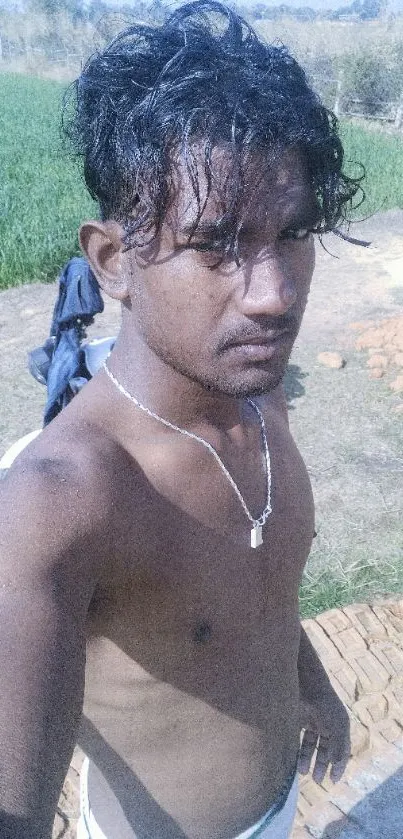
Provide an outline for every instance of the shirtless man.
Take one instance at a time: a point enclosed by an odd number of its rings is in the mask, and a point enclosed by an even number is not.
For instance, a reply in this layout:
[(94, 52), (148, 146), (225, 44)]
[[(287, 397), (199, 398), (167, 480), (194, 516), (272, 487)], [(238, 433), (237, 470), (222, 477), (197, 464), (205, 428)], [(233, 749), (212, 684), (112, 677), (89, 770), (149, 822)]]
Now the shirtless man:
[(334, 782), (341, 777), (349, 755), (348, 717), (299, 623), (298, 588), (314, 532), (314, 514), (308, 474), (289, 432), (281, 381), (305, 308), (314, 265), (313, 234), (336, 227), (357, 187), (342, 174), (342, 149), (334, 123), (308, 86), (302, 71), (283, 48), (263, 45), (234, 12), (208, 0), (180, 8), (165, 25), (154, 29), (134, 25), (87, 65), (76, 88), (78, 100), (74, 131), (84, 155), (87, 184), (100, 203), (102, 221), (88, 221), (81, 227), (81, 244), (105, 294), (122, 302), (122, 327), (115, 347), (104, 368), (21, 456), (1, 486), (1, 732), (0, 837), (49, 839), (60, 790), (77, 738), (91, 761), (85, 763), (79, 836), (112, 839), (229, 839), (259, 836), (285, 839), (291, 828), (296, 804), (296, 763), (303, 728), (299, 770), (307, 773), (317, 745), (312, 774), (319, 782), (329, 767)]

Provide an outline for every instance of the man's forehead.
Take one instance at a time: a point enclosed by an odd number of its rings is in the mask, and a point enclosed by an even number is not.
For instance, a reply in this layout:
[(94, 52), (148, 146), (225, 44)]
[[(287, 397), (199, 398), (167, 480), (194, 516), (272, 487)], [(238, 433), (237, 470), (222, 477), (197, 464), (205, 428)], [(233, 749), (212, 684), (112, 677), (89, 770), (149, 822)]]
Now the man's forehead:
[[(243, 225), (248, 226), (252, 219), (256, 227), (272, 218), (304, 213), (311, 210), (315, 202), (312, 188), (303, 156), (297, 150), (286, 151), (274, 164), (268, 166), (258, 154), (250, 159), (243, 173), (243, 192), (239, 210)], [(175, 186), (173, 200), (167, 220), (170, 227), (185, 234), (192, 233), (201, 208), (203, 213), (197, 226), (199, 231), (207, 230), (223, 216), (226, 211), (234, 189), (232, 161), (224, 150), (213, 159), (211, 185), (209, 192), (209, 180), (205, 173), (203, 160), (196, 157), (197, 173), (193, 167), (191, 175), (185, 161), (179, 157), (176, 163), (174, 179)], [(195, 173), (197, 178), (197, 194), (194, 185)]]

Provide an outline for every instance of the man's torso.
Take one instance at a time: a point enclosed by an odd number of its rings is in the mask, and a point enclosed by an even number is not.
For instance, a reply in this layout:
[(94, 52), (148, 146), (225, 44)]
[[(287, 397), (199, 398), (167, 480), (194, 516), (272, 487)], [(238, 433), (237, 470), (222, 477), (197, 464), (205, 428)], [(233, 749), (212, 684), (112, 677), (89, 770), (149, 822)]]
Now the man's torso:
[[(314, 531), (312, 497), (308, 477), (282, 414), (269, 398), (264, 409), (271, 460), (273, 512), (263, 530), (264, 544), (254, 551), (250, 546), (250, 523), (232, 487), (210, 453), (196, 442), (146, 423), (144, 435), (133, 407), (133, 433), (119, 433), (119, 445), (113, 437), (111, 417), (104, 416), (104, 458), (97, 479), (107, 486), (107, 523), (104, 534), (110, 556), (101, 574), (89, 610), (84, 724), (81, 742), (119, 800), (128, 823), (141, 838), (153, 824), (154, 836), (229, 839), (256, 822), (274, 801), (295, 763), (299, 740), (297, 660), (299, 641), (298, 587)], [(264, 506), (264, 470), (259, 427), (256, 423), (247, 453), (223, 446), (222, 457), (254, 515), (259, 515)], [(105, 805), (109, 792), (96, 770), (90, 797), (96, 818), (106, 835), (111, 832), (111, 815)], [(82, 415), (91, 418), (90, 398), (97, 402), (97, 386), (94, 382), (93, 396), (89, 385), (79, 404), (65, 412), (64, 423), (79, 432)], [(61, 435), (62, 419), (53, 433)]]

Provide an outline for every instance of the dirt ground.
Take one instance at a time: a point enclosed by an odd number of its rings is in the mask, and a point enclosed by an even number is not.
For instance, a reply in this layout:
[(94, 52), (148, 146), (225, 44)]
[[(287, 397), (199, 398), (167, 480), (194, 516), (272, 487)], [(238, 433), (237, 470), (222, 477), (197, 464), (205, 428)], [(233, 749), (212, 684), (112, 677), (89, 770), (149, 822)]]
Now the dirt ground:
[[(387, 355), (382, 347), (365, 346), (366, 323), (382, 324), (399, 318), (400, 338), (403, 334), (403, 211), (382, 214), (352, 228), (351, 235), (366, 239), (372, 243), (370, 248), (360, 248), (329, 236), (325, 243), (328, 253), (318, 246), (316, 274), (303, 325), (294, 350), (288, 378), (291, 427), (307, 464), (315, 496), (317, 537), (307, 569), (313, 572), (323, 569), (336, 572), (380, 563), (401, 564), (403, 541), (401, 529), (403, 460), (402, 456), (403, 418), (401, 411), (403, 391), (389, 389), (403, 369), (397, 365), (397, 346), (393, 350), (390, 340)], [(318, 362), (318, 354), (324, 351), (339, 352), (346, 364), (340, 369), (327, 368)], [(373, 349), (387, 358), (381, 379), (371, 378), (373, 368), (367, 366)]]

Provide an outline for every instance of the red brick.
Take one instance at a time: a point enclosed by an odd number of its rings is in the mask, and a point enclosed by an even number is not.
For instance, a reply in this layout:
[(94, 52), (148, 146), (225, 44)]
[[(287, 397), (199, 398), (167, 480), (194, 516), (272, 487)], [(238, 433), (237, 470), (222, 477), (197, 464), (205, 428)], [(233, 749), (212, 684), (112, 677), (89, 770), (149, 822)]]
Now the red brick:
[[(343, 780), (350, 786), (354, 787), (354, 782), (357, 775), (362, 772), (371, 772), (373, 768), (373, 760), (372, 747), (358, 759), (354, 758), (348, 764)], [(371, 744), (372, 742), (372, 733), (371, 735)]]
[(379, 786), (383, 782), (384, 778), (382, 773), (374, 767), (372, 763), (367, 767), (366, 767), (360, 763), (357, 771), (349, 781), (349, 786), (354, 789), (356, 789), (360, 792), (362, 797), (371, 792)]
[(324, 779), (321, 783), (320, 785), (322, 789), (324, 789), (327, 795), (327, 798), (329, 798), (329, 794), (333, 791), (335, 787), (335, 783), (330, 779), (330, 775), (331, 774), (327, 773)]
[(388, 621), (393, 627), (397, 633), (403, 636), (403, 601), (393, 602), (389, 604), (385, 604), (384, 609)]
[(402, 730), (393, 719), (388, 719), (381, 722), (378, 726), (378, 732), (390, 743), (394, 743), (402, 734)]
[(351, 622), (346, 614), (345, 615), (341, 609), (331, 609), (317, 616), (316, 620), (319, 624), (329, 636), (333, 636), (334, 634), (351, 627)]
[(312, 810), (312, 806), (309, 802), (300, 791), (298, 799), (298, 818), (305, 824), (306, 820), (310, 815)]
[(363, 636), (372, 635), (377, 635), (382, 636), (386, 635), (386, 629), (369, 605), (353, 604), (343, 608), (344, 614), (349, 618), (351, 622)]
[(403, 723), (403, 686), (395, 685), (392, 680), (390, 685), (384, 693), (386, 699), (388, 703), (388, 716), (398, 721)]
[(377, 723), (385, 719), (387, 715), (389, 707), (387, 700), (383, 694), (379, 694), (378, 696), (374, 695), (375, 696), (370, 697), (368, 704), (368, 710), (371, 718), (374, 723)]
[(307, 828), (303, 827), (297, 825), (297, 826), (293, 828), (291, 835), (291, 839), (312, 839), (312, 834), (310, 834)]
[(311, 785), (313, 782), (311, 777), (309, 773), (304, 775), (300, 774), (299, 777), (299, 792), (303, 792), (306, 786)]
[(354, 701), (350, 694), (346, 692), (342, 684), (338, 680), (337, 676), (331, 672), (328, 673), (330, 680), (331, 684), (333, 688), (342, 702), (349, 708), (351, 707)]
[(351, 627), (346, 629), (334, 636), (332, 640), (342, 656), (348, 660), (356, 655), (366, 651), (367, 650), (367, 646), (362, 636), (355, 627)]
[(370, 727), (374, 722), (378, 722), (385, 719), (387, 713), (388, 707), (387, 701), (382, 694), (370, 694), (363, 697), (353, 705), (353, 712), (365, 726)]
[(391, 615), (387, 608), (381, 605), (373, 604), (372, 609), (374, 613), (385, 627), (388, 634), (390, 634), (390, 621)]
[(403, 650), (396, 645), (392, 644), (385, 644), (382, 649), (384, 655), (394, 668), (397, 675), (403, 675)]
[(401, 732), (399, 736), (396, 738), (394, 742), (394, 746), (397, 748), (402, 752), (403, 752), (403, 733)]
[(73, 753), (72, 759), (70, 765), (80, 774), (81, 770), (85, 756), (82, 750), (77, 746), (76, 746)]
[(357, 757), (365, 752), (370, 746), (370, 733), (369, 728), (360, 721), (353, 719), (351, 722), (351, 729), (350, 733), (351, 737), (351, 753), (353, 757)]
[(392, 695), (391, 704), (393, 705), (396, 704), (400, 709), (401, 715), (403, 719), (403, 684), (400, 683), (400, 678), (398, 681), (397, 679), (392, 681), (387, 693), (388, 697), (390, 692)]
[(354, 660), (349, 660), (358, 678), (358, 688), (360, 695), (365, 692), (373, 692), (382, 691), (389, 685), (389, 674), (380, 662), (367, 650), (365, 654), (358, 657)]
[[(324, 806), (314, 812), (311, 817), (307, 819), (307, 826), (312, 836), (319, 839), (322, 835), (330, 836), (330, 825), (334, 828), (339, 827), (346, 821), (344, 815), (336, 805), (328, 801)], [(326, 834), (324, 833), (326, 829)]]
[(300, 799), (302, 799), (306, 802), (312, 807), (322, 806), (322, 805), (327, 799), (327, 795), (326, 791), (312, 780), (311, 782), (304, 787), (304, 788), (300, 790)]
[(403, 759), (401, 750), (397, 748), (395, 744), (385, 743), (383, 747), (374, 752), (372, 759), (373, 764), (377, 770), (383, 772), (385, 779), (389, 777), (402, 767)]
[(78, 819), (79, 813), (79, 805), (78, 790), (76, 790), (75, 785), (72, 785), (68, 777), (65, 780), (58, 808), (69, 821)]
[(352, 708), (353, 714), (357, 716), (358, 720), (367, 727), (369, 727), (371, 723), (371, 718), (368, 712), (367, 705), (367, 699), (368, 697), (364, 695), (361, 699), (355, 702)]
[(391, 644), (390, 640), (386, 641), (375, 641), (370, 644), (370, 651), (373, 656), (380, 662), (391, 677), (396, 677), (396, 669), (392, 661), (386, 656), (384, 651), (386, 646), (390, 646)]
[(361, 800), (363, 796), (362, 792), (357, 788), (352, 787), (346, 783), (342, 783), (337, 786), (331, 797), (332, 802), (338, 807), (341, 812), (347, 815), (353, 807), (355, 807)]
[(346, 704), (351, 705), (351, 703), (355, 701), (357, 685), (357, 677), (353, 669), (347, 661), (343, 661), (340, 667), (336, 669), (334, 667), (331, 675), (336, 680), (338, 685), (340, 685), (346, 698), (341, 697)]
[(331, 665), (340, 663), (341, 657), (333, 642), (329, 638), (317, 622), (311, 619), (309, 619), (303, 622), (303, 627), (307, 634), (309, 639), (313, 645), (324, 666), (331, 669)]

